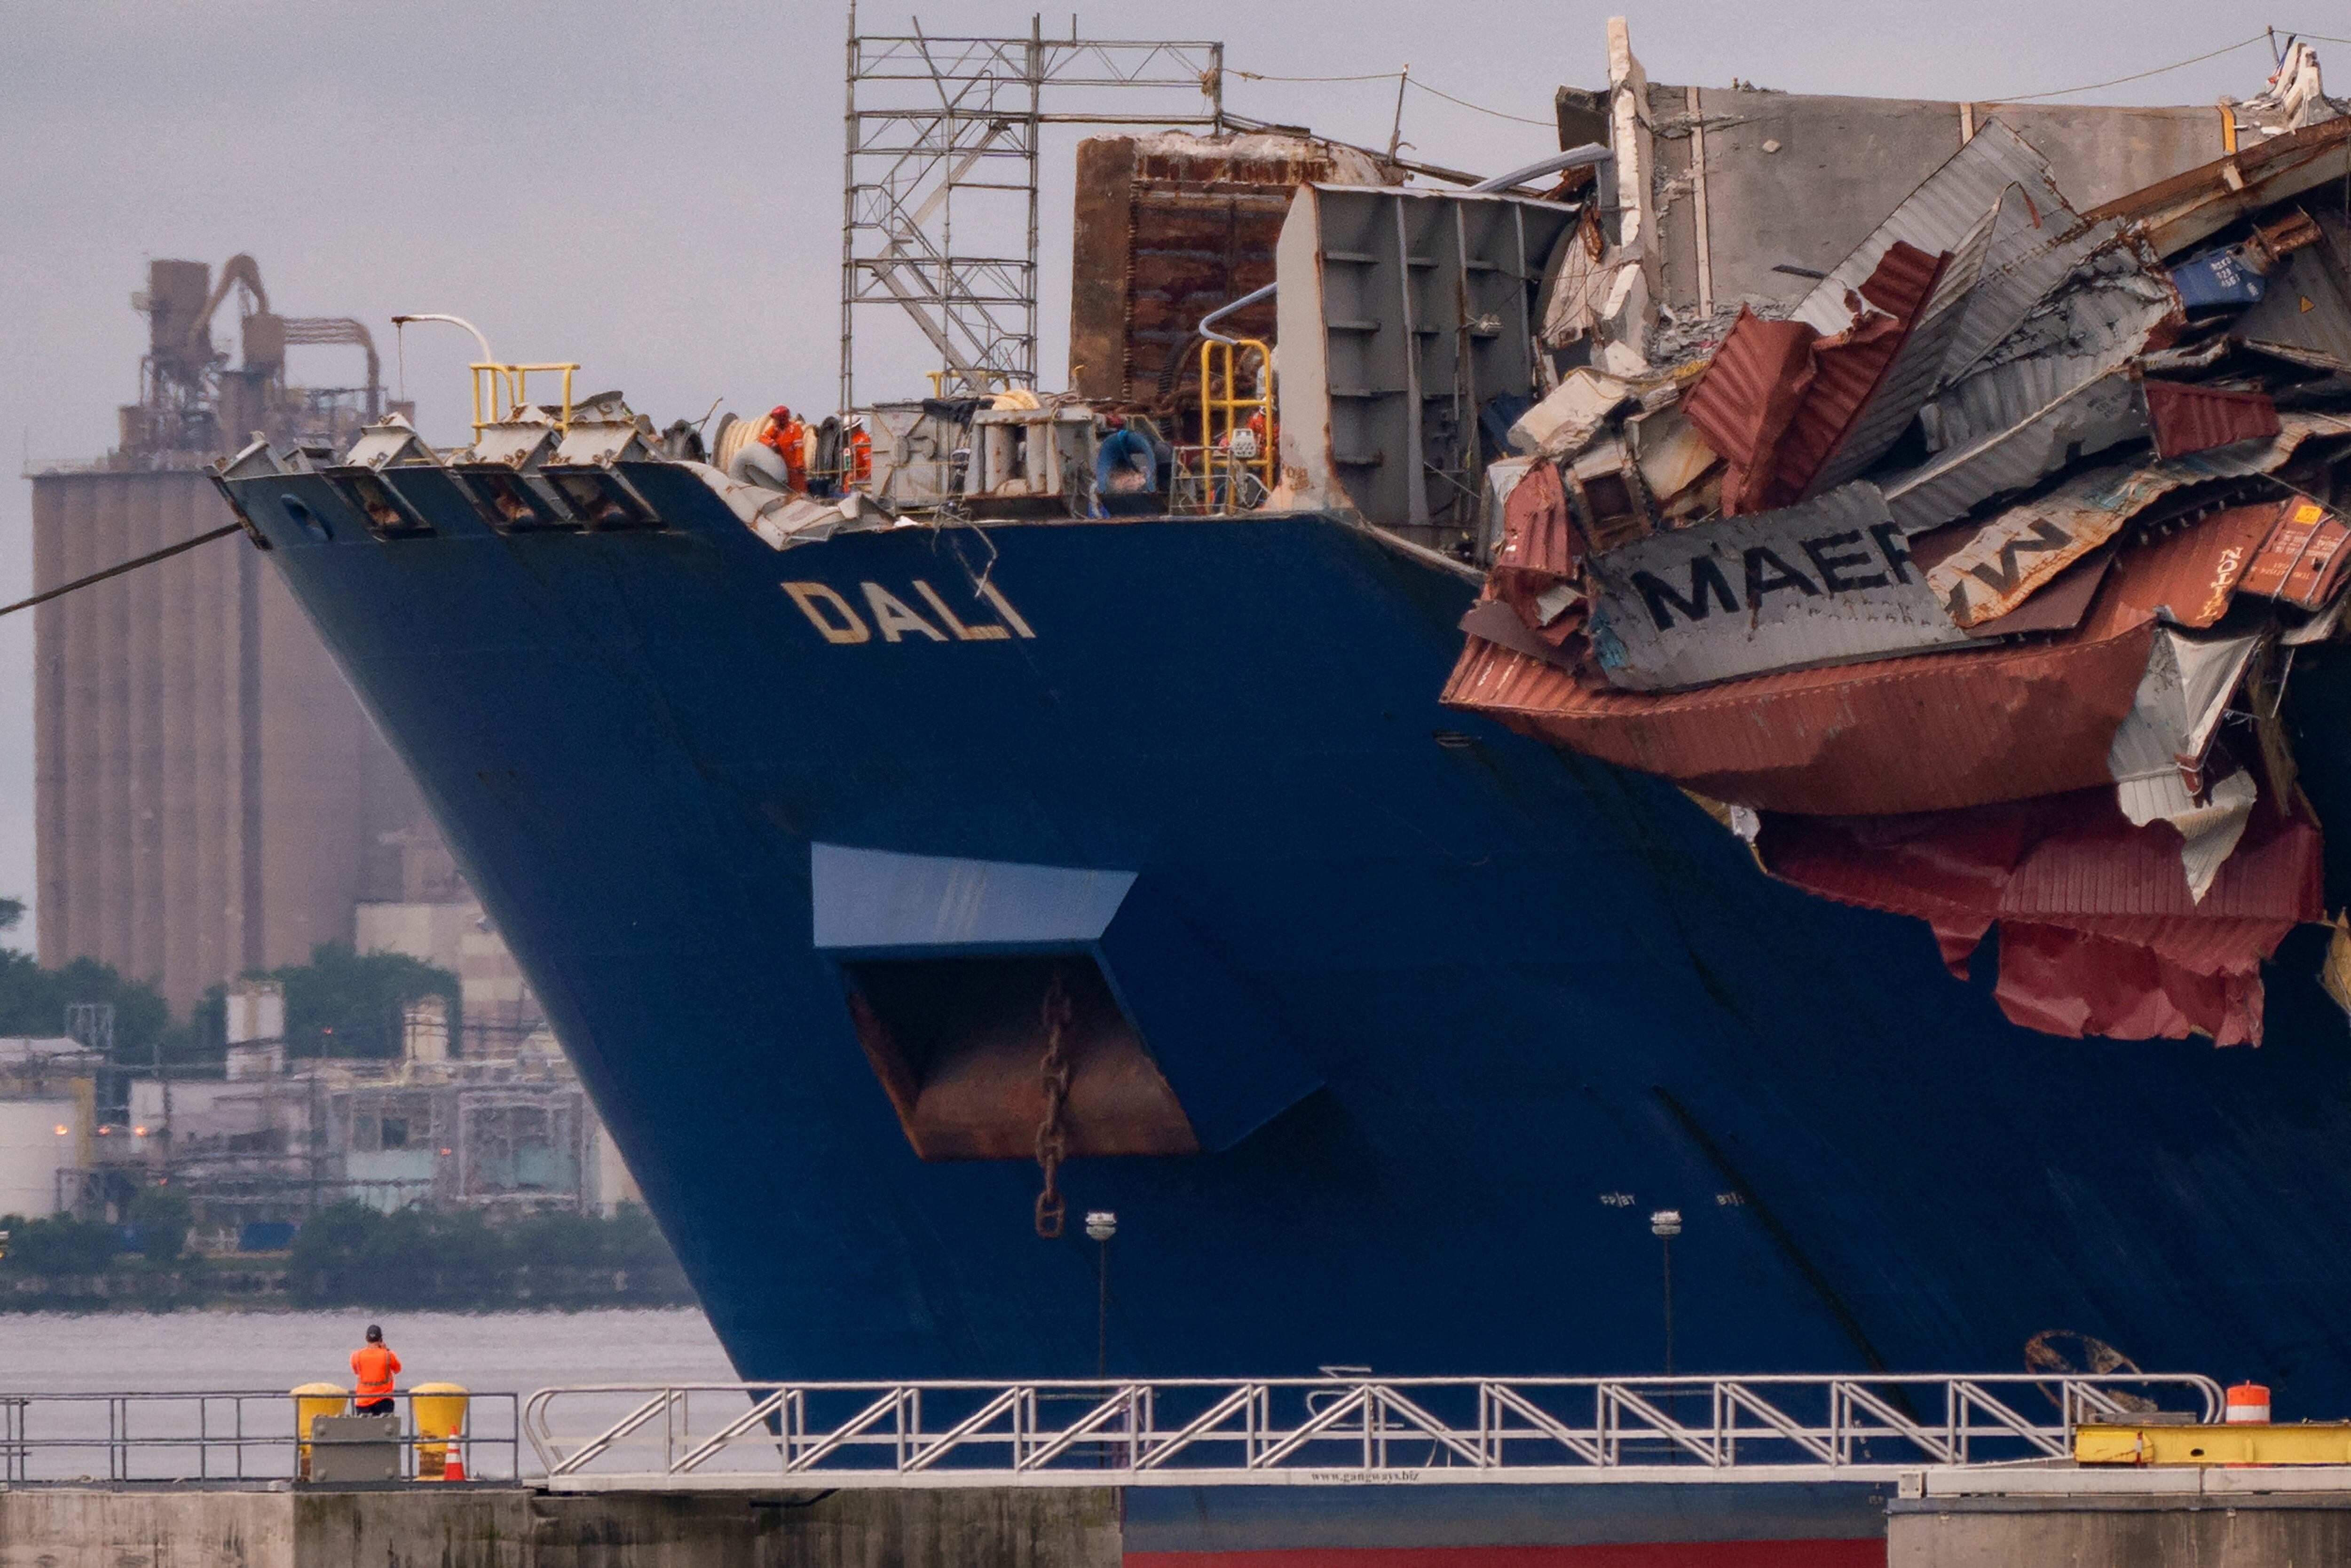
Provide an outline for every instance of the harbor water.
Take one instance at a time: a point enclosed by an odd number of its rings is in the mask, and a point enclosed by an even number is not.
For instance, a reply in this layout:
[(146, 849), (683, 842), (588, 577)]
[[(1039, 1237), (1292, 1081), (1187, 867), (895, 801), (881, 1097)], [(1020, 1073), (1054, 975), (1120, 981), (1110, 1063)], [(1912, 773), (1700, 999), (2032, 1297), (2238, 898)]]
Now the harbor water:
[(451, 1381), (478, 1392), (528, 1392), (562, 1383), (731, 1383), (736, 1375), (702, 1312), (687, 1308), (549, 1312), (188, 1312), (0, 1314), (0, 1393), (50, 1393), (119, 1391), (277, 1390), (316, 1380), (349, 1383), (349, 1358), (370, 1322), (379, 1322), (403, 1365), (400, 1385)]

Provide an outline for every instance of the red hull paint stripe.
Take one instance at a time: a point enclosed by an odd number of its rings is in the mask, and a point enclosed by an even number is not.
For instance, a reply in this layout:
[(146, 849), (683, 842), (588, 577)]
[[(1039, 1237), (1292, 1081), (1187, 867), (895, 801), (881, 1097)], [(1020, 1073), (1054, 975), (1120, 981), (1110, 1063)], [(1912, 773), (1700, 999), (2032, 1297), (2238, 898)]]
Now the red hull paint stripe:
[(1518, 1545), (1372, 1548), (1320, 1547), (1219, 1552), (1127, 1552), (1123, 1558), (1124, 1568), (1886, 1568), (1884, 1539), (1814, 1539), (1562, 1545)]

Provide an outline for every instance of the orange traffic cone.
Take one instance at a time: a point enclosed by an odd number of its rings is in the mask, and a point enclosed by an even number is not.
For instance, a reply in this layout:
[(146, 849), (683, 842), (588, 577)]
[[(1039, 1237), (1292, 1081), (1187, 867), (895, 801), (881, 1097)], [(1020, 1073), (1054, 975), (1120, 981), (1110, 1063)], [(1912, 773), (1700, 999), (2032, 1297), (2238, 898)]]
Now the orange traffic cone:
[(442, 1479), (445, 1481), (462, 1481), (466, 1479), (461, 1453), (454, 1446), (447, 1454)]

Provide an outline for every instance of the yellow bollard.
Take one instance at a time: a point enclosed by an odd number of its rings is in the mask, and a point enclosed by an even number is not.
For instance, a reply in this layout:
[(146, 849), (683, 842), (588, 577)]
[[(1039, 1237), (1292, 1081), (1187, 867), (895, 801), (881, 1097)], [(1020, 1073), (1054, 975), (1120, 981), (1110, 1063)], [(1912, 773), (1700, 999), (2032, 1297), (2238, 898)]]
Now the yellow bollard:
[(298, 1479), (309, 1480), (311, 1469), (311, 1448), (309, 1441), (314, 1418), (322, 1416), (338, 1416), (345, 1413), (350, 1396), (347, 1390), (332, 1383), (314, 1382), (298, 1386), (290, 1392), (296, 1403), (296, 1421), (298, 1444)]
[[(468, 1390), (454, 1383), (427, 1383), (410, 1389), (411, 1414), (419, 1440), (417, 1479), (448, 1479), (448, 1458), (452, 1441), (462, 1437), (468, 1402)], [(456, 1479), (464, 1476), (461, 1458)]]

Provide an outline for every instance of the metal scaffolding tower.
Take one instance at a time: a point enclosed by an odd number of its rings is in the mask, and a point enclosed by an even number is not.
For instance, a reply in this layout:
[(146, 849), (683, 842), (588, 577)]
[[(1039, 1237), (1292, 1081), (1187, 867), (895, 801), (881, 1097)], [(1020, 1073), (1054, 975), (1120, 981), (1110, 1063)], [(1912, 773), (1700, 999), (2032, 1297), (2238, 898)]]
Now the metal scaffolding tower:
[[(909, 37), (861, 37), (852, 0), (848, 29), (840, 405), (854, 407), (854, 326), (861, 307), (890, 304), (908, 313), (941, 356), (944, 390), (1036, 385), (1040, 131), (1046, 124), (1224, 127), (1221, 42), (1080, 39), (1046, 38), (1036, 17), (1026, 38), (941, 37), (925, 34), (917, 19)], [(1177, 114), (1108, 114), (1089, 110), (1047, 112), (1047, 89), (1059, 92), (1112, 89), (1187, 89), (1206, 99), (1205, 110)]]

